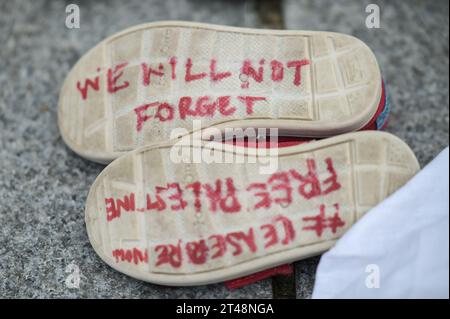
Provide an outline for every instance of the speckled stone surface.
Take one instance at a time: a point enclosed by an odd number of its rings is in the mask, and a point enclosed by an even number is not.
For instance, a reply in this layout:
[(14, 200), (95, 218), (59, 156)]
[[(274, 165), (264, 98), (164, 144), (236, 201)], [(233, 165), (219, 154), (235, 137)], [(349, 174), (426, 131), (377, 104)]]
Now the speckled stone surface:
[[(392, 111), (387, 131), (399, 136), (411, 146), (423, 167), (449, 144), (449, 1), (357, 1), (347, 0), (343, 1), (321, 0), (316, 1), (298, 0), (285, 0), (284, 5), (284, 16), (286, 28), (335, 31), (353, 35), (361, 39), (369, 45), (376, 55), (389, 91), (391, 95)], [(297, 297), (309, 297), (312, 290), (315, 271), (319, 258), (297, 262)], [(380, 29), (367, 29), (365, 23), (367, 14), (365, 10), (368, 3), (378, 4), (380, 11)]]
[[(272, 292), (270, 279), (231, 292), (221, 285), (181, 288), (168, 288), (141, 282), (114, 271), (99, 259), (88, 241), (83, 218), (84, 204), (90, 185), (103, 167), (82, 159), (70, 151), (61, 140), (57, 127), (56, 106), (60, 87), (69, 70), (83, 53), (102, 39), (122, 29), (139, 23), (165, 19), (180, 19), (250, 27), (258, 26), (254, 2), (224, 1), (176, 0), (78, 1), (81, 11), (81, 30), (65, 29), (65, 5), (71, 2), (38, 0), (34, 1), (0, 1), (0, 278), (0, 298), (26, 297), (145, 298), (271, 298)], [(406, 140), (414, 149), (422, 165), (430, 161), (448, 142), (448, 1), (400, 1), (381, 3), (381, 29), (365, 29), (365, 3), (358, 1), (300, 1), (286, 0), (284, 5), (286, 27), (293, 29), (332, 30), (353, 34), (364, 40), (376, 53), (390, 90), (394, 107), (389, 130)], [(297, 297), (306, 299), (311, 295), (315, 271), (319, 258), (315, 257), (297, 263)], [(73, 262), (82, 270), (79, 289), (65, 287), (66, 267)]]

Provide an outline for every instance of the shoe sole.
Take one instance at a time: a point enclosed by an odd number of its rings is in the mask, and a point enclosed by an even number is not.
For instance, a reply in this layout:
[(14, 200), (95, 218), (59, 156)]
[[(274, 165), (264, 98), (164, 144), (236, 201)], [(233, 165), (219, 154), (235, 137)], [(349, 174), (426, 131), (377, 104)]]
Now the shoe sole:
[(365, 126), (375, 114), (380, 100), (382, 80), (376, 58), (366, 44), (354, 37), (337, 33), (323, 32), (251, 29), (174, 21), (145, 24), (128, 29), (104, 40), (82, 57), (69, 74), (61, 90), (58, 111), (58, 122), (63, 139), (71, 149), (80, 155), (94, 161), (107, 163), (129, 151), (152, 143), (168, 141), (173, 128), (185, 128), (188, 134), (194, 130), (192, 119), (200, 119), (203, 127), (276, 127), (284, 134), (308, 137), (326, 137), (357, 130)]
[[(89, 239), (95, 251), (111, 267), (132, 277), (157, 284), (183, 286), (207, 284), (229, 280), (322, 253), (331, 247), (340, 236), (368, 211), (411, 179), (420, 168), (413, 153), (405, 143), (389, 133), (372, 131), (365, 131), (346, 134), (318, 141), (278, 149), (278, 156), (268, 154), (260, 159), (267, 160), (274, 157), (278, 158), (278, 168), (273, 175), (259, 174), (258, 164), (244, 163), (217, 164), (175, 163), (169, 159), (173, 144), (144, 147), (124, 155), (107, 166), (94, 182), (86, 202), (85, 218)], [(202, 145), (184, 147), (189, 150), (224, 148), (222, 154), (233, 154), (242, 160), (251, 155), (251, 148), (196, 141)]]

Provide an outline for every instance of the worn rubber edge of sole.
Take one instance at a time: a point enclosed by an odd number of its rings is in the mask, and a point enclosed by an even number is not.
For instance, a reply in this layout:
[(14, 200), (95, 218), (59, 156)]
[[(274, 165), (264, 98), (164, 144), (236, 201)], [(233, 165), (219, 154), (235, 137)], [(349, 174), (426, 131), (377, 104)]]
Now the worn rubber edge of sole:
[[(376, 71), (375, 93), (369, 107), (359, 114), (346, 121), (336, 121), (328, 123), (322, 123), (318, 121), (308, 121), (300, 119), (284, 118), (275, 119), (254, 117), (239, 119), (224, 119), (211, 125), (206, 125), (202, 128), (215, 127), (223, 131), (226, 128), (276, 128), (280, 130), (280, 134), (284, 135), (308, 137), (327, 137), (358, 130), (362, 128), (369, 123), (376, 112), (381, 96), (381, 75), (377, 60), (370, 48), (361, 40), (353, 36), (341, 33), (320, 31), (274, 30), (243, 28), (202, 23), (178, 21), (161, 21), (135, 26), (117, 33), (103, 40), (82, 56), (71, 70), (62, 87), (58, 104), (58, 125), (64, 142), (76, 153), (83, 157), (95, 162), (106, 164), (130, 151), (86, 150), (86, 147), (78, 145), (68, 136), (67, 129), (62, 123), (62, 111), (63, 93), (71, 76), (94, 50), (102, 50), (105, 45), (111, 41), (134, 32), (152, 28), (179, 27), (255, 35), (290, 36), (310, 36), (322, 34), (344, 36), (352, 39), (365, 49)], [(113, 131), (104, 133), (114, 135)], [(158, 143), (154, 141), (146, 144)], [(188, 134), (194, 133), (191, 129)], [(145, 145), (137, 145), (142, 148)]]
[[(100, 229), (93, 229), (90, 221), (92, 214), (91, 209), (96, 206), (95, 201), (95, 193), (97, 185), (110, 170), (114, 170), (115, 164), (123, 158), (133, 156), (147, 152), (157, 151), (162, 148), (170, 148), (171, 144), (160, 144), (146, 147), (133, 151), (110, 164), (97, 178), (91, 188), (86, 203), (85, 219), (88, 235), (93, 248), (103, 261), (116, 270), (137, 279), (157, 284), (173, 286), (186, 286), (208, 284), (245, 276), (262, 270), (323, 253), (334, 245), (337, 239), (327, 241), (277, 252), (237, 264), (230, 267), (201, 273), (185, 274), (172, 274), (150, 273), (131, 271), (123, 268), (120, 263), (116, 263), (110, 255), (105, 253), (94, 239), (93, 233)], [(419, 169), (419, 164), (414, 154), (407, 144), (389, 133), (373, 131), (365, 131), (345, 134), (340, 136), (300, 145), (279, 149), (279, 156), (287, 156), (300, 155), (329, 147), (347, 141), (354, 142), (360, 139), (368, 138), (383, 139), (383, 143), (392, 143), (404, 158), (403, 164), (410, 174), (409, 179), (413, 177)], [(249, 148), (240, 147), (236, 151), (244, 155)]]

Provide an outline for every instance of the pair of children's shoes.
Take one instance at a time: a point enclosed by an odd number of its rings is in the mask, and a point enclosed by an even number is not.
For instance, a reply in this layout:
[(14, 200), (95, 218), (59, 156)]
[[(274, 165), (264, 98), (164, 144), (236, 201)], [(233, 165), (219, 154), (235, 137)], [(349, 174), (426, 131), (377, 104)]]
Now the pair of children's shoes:
[(365, 213), (408, 181), (419, 169), (418, 162), (409, 147), (394, 135), (377, 131), (386, 125), (389, 103), (376, 59), (370, 49), (361, 41), (351, 36), (328, 32), (257, 30), (184, 22), (159, 22), (138, 26), (121, 32), (101, 42), (80, 59), (68, 76), (61, 90), (58, 113), (60, 131), (66, 144), (78, 154), (93, 161), (109, 164), (97, 178), (92, 186), (86, 203), (85, 218), (89, 238), (97, 254), (112, 268), (136, 278), (158, 284), (187, 286), (227, 281), (251, 275), (228, 283), (234, 287), (286, 270), (282, 265), (324, 252)]

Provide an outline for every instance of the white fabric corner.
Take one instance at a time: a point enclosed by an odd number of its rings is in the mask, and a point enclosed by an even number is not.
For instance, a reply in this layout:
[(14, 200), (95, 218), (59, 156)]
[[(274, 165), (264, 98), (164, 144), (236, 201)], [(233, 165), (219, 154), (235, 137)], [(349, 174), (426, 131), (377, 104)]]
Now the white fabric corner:
[(347, 232), (330, 251), (322, 256), (316, 275), (316, 280), (312, 298), (449, 298), (449, 151), (448, 147), (403, 187), (370, 211)]

